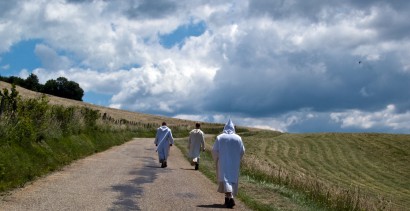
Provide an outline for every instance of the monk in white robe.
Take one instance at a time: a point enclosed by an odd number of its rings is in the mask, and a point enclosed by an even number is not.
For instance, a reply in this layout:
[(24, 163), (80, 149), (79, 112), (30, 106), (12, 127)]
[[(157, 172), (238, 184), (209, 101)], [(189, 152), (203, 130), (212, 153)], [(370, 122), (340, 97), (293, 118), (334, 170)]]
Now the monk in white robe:
[(161, 127), (158, 128), (156, 133), (155, 142), (154, 142), (157, 147), (158, 157), (159, 157), (159, 161), (161, 164), (161, 168), (166, 168), (167, 166), (167, 160), (169, 153), (170, 147), (174, 144), (174, 140), (172, 134), (171, 129), (167, 127), (166, 123), (164, 122), (163, 122)]
[(200, 154), (201, 150), (205, 152), (205, 140), (203, 131), (201, 131), (200, 127), (200, 123), (196, 123), (196, 129), (194, 129), (190, 132), (188, 142), (188, 147), (189, 151), (188, 155), (191, 160), (191, 164), (195, 166), (195, 170), (199, 170), (199, 164)]
[(238, 189), (239, 176), (240, 162), (244, 154), (245, 150), (241, 137), (235, 133), (234, 125), (230, 119), (225, 126), (222, 134), (218, 135), (212, 149), (212, 154), (216, 164), (218, 187), (218, 192), (225, 193), (225, 203), (226, 207), (231, 208), (235, 205), (233, 197), (237, 195)]

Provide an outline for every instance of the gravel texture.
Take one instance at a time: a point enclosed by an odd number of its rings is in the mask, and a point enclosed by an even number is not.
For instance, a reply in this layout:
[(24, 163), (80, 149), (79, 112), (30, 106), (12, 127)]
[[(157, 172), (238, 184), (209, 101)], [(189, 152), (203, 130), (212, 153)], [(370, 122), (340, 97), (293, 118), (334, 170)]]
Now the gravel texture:
[[(226, 210), (223, 205), (224, 195), (216, 192), (217, 186), (198, 171), (195, 171), (176, 146), (172, 146), (167, 168), (160, 168), (155, 150), (153, 139), (139, 138), (108, 150), (77, 161), (61, 170), (39, 179), (34, 182), (3, 196), (0, 202), (0, 210), (10, 211), (19, 210), (28, 210), (32, 211), (41, 210), (159, 210)], [(240, 201), (236, 200), (235, 210), (248, 210)]]

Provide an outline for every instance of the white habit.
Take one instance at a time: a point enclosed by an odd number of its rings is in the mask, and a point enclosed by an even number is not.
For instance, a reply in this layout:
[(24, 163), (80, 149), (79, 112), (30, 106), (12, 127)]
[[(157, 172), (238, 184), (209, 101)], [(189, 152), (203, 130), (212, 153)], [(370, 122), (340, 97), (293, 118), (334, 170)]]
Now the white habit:
[(157, 130), (155, 141), (154, 143), (157, 145), (157, 150), (160, 163), (167, 160), (169, 154), (170, 144), (174, 144), (174, 140), (172, 134), (171, 129), (164, 125), (164, 126), (159, 127)]
[(201, 149), (205, 149), (205, 145), (204, 132), (199, 129), (194, 129), (190, 132), (189, 136), (188, 145), (189, 153), (189, 157), (193, 159), (198, 158), (200, 157), (200, 153)]
[(216, 140), (213, 146), (212, 153), (213, 157), (216, 162), (217, 174), (217, 180), (219, 185), (218, 192), (224, 193), (228, 192), (232, 192), (233, 195), (236, 196), (238, 189), (240, 162), (244, 154), (245, 150), (241, 137), (235, 133), (234, 125), (230, 119), (226, 125), (225, 125), (223, 133), (217, 136)]

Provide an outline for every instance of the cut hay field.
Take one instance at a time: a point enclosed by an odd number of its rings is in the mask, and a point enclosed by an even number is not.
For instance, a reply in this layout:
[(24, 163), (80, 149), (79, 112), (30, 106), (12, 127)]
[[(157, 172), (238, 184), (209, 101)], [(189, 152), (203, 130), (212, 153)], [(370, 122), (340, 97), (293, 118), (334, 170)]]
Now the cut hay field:
[[(245, 158), (244, 166), (250, 170), (272, 175), (275, 181), (308, 192), (323, 191), (323, 196), (319, 195), (315, 197), (326, 197), (329, 194), (350, 200), (354, 205), (369, 210), (383, 209), (390, 210), (409, 210), (410, 204), (410, 135), (361, 133), (328, 133), (306, 134), (285, 134), (265, 132), (248, 134), (244, 138), (247, 154)], [(333, 205), (337, 202), (335, 197), (329, 197)], [(350, 199), (347, 195), (351, 195)]]
[[(270, 131), (240, 132), (246, 148), (246, 152), (241, 166), (240, 189), (240, 198), (249, 206), (256, 210), (410, 210), (410, 135), (361, 133), (327, 133), (305, 134), (292, 134)], [(209, 150), (202, 157), (202, 172), (214, 180), (215, 174), (213, 162)], [(215, 138), (207, 138), (207, 149), (211, 150)], [(186, 154), (186, 139), (178, 144)]]

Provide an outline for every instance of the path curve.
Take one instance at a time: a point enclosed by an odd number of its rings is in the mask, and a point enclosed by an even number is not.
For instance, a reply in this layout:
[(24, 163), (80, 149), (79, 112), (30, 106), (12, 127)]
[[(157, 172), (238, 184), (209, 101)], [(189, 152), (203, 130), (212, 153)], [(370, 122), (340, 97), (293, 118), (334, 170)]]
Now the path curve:
[[(77, 161), (61, 170), (40, 179), (3, 197), (0, 203), (0, 210), (10, 211), (41, 210), (150, 210), (225, 210), (222, 204), (224, 200), (224, 195), (216, 192), (217, 186), (198, 171), (195, 171), (176, 146), (172, 147), (167, 168), (160, 168), (152, 139), (146, 138), (138, 138), (121, 145)], [(240, 201), (236, 200), (235, 210), (248, 210)]]

